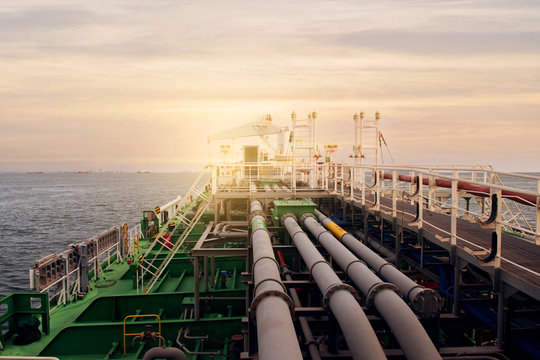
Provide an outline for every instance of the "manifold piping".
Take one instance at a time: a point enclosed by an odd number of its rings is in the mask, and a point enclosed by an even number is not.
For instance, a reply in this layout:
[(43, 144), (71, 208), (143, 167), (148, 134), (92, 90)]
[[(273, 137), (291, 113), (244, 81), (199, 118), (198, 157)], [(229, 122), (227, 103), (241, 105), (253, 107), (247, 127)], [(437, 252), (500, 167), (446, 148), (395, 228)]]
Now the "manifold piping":
[(400, 296), (395, 292), (396, 286), (384, 282), (371, 272), (369, 268), (356, 257), (329, 232), (317, 220), (312, 214), (305, 214), (301, 219), (303, 224), (329, 253), (339, 266), (346, 271), (346, 276), (354, 282), (365, 296), (368, 304), (374, 306), (388, 324), (408, 359), (431, 360), (441, 358), (437, 350), (417, 318)]
[(352, 292), (354, 291), (351, 287), (343, 283), (324, 259), (311, 242), (306, 233), (302, 231), (293, 215), (285, 214), (281, 219), (281, 223), (285, 227), (316, 282), (319, 289), (323, 292), (326, 303), (336, 318), (342, 330), (350, 350), (354, 359), (386, 359), (384, 352), (367, 318)]
[(351, 234), (344, 230), (319, 211), (316, 210), (317, 217), (324, 227), (331, 231), (339, 240), (359, 258), (364, 261), (381, 277), (385, 280), (397, 286), (405, 297), (415, 312), (423, 318), (427, 319), (439, 317), (441, 308), (441, 299), (437, 292), (419, 285), (402, 273), (391, 264), (379, 256), (373, 251), (359, 241)]

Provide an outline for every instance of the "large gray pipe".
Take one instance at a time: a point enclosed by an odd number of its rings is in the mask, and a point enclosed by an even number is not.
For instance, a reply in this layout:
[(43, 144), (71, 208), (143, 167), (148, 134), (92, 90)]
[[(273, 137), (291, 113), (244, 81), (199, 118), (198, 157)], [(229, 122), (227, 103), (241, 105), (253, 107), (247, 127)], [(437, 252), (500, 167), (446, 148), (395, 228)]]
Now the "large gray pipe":
[[(317, 345), (310, 328), (306, 317), (299, 317), (299, 321), (304, 335), (306, 344), (308, 345), (308, 349), (310, 354), (311, 360), (322, 360)], [(289, 290), (292, 299), (294, 303), (295, 307), (301, 307), (301, 302), (296, 290), (297, 289), (291, 288)], [(292, 277), (287, 266), (282, 259), (282, 269), (284, 274), (287, 281), (291, 281)], [(282, 256), (278, 250), (278, 255)]]
[[(402, 273), (390, 263), (383, 259), (348, 232), (342, 231), (343, 234), (338, 239), (357, 256), (364, 261), (381, 277), (385, 280), (397, 286), (408, 301), (411, 306), (416, 313), (423, 318), (427, 319), (436, 317), (440, 315), (441, 304), (441, 299), (438, 293), (431, 289), (425, 288), (418, 284)], [(333, 227), (337, 227), (334, 222), (316, 209), (316, 215), (323, 225), (328, 229), (328, 224), (334, 224)]]
[(357, 231), (353, 231), (356, 236), (362, 240), (377, 252), (384, 256), (388, 262), (395, 262), (395, 254), (389, 249), (384, 246), (378, 241), (372, 238), (370, 238), (366, 239), (366, 236), (359, 230), (355, 230)]
[(284, 214), (281, 219), (281, 223), (287, 230), (317, 285), (323, 294), (325, 301), (338, 321), (354, 359), (386, 359), (384, 352), (368, 320), (353, 294), (354, 290), (349, 286), (343, 283), (317, 250), (308, 237), (300, 228), (293, 214)]
[(396, 286), (384, 282), (379, 278), (363, 263), (356, 257), (329, 232), (321, 225), (313, 215), (306, 213), (300, 218), (303, 224), (329, 253), (337, 263), (345, 272), (346, 276), (352, 280), (366, 297), (368, 303), (372, 303), (389, 326), (408, 359), (415, 359), (426, 360), (441, 359), (440, 355), (416, 316), (404, 301), (395, 291)]
[(256, 318), (259, 359), (263, 360), (274, 359), (302, 359), (302, 355), (292, 320), (291, 311), (294, 305), (288, 296), (285, 287), (282, 283), (278, 264), (275, 259), (270, 237), (266, 227), (266, 223), (261, 203), (255, 200), (251, 204), (251, 215), (253, 259), (254, 293), (254, 299), (251, 305), (251, 310), (255, 312)]

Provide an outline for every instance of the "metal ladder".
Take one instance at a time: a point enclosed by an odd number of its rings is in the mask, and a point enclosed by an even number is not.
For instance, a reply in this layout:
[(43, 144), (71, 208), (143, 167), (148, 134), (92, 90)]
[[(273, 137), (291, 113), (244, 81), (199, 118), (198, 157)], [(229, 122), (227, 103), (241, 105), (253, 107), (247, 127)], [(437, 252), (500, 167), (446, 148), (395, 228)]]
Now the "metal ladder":
[[(184, 248), (184, 242), (189, 235), (208, 207), (209, 203), (209, 199), (205, 189), (209, 182), (201, 183), (201, 180), (206, 171), (202, 171), (199, 175), (191, 187), (178, 205), (176, 211), (162, 227), (152, 243), (147, 250), (144, 255), (140, 256), (139, 263), (137, 267), (137, 293), (143, 288), (143, 293), (149, 292), (163, 273), (168, 264), (181, 247)], [(181, 223), (186, 228), (175, 245), (171, 247), (170, 243), (167, 244), (163, 236), (169, 229), (169, 225), (176, 220), (175, 228), (169, 233), (173, 234)], [(191, 199), (198, 199), (203, 200), (199, 205), (195, 214), (191, 220), (181, 212)], [(164, 261), (158, 266), (154, 265), (161, 254), (167, 254)], [(150, 280), (144, 287), (144, 278), (148, 272), (152, 276)], [(151, 252), (155, 253), (150, 259)]]
[[(186, 228), (174, 246), (170, 248), (163, 242), (162, 242), (160, 237), (157, 236), (153, 244), (157, 244), (161, 245), (160, 249), (156, 252), (150, 261), (146, 261), (145, 256), (141, 257), (137, 273), (137, 290), (143, 289), (143, 293), (148, 293), (160, 278), (164, 271), (180, 248), (184, 248), (184, 243), (187, 238), (208, 207), (209, 203), (208, 198), (204, 198), (192, 219), (187, 224)], [(166, 253), (166, 256), (159, 266), (155, 266), (156, 261), (162, 253)], [(144, 278), (147, 273), (152, 274), (145, 286), (144, 282)], [(184, 217), (182, 224), (188, 219)], [(179, 222), (175, 227), (175, 229), (179, 224)]]

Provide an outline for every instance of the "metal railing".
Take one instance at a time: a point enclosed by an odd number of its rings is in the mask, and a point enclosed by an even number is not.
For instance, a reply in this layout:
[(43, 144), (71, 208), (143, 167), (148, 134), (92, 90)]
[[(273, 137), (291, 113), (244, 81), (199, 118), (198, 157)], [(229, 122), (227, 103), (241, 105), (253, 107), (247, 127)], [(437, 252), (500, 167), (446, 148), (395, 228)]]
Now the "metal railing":
[[(66, 250), (61, 253), (49, 255), (37, 261), (30, 271), (30, 288), (39, 292), (48, 293), (52, 312), (58, 307), (66, 304), (79, 294), (86, 292), (81, 286), (82, 277), (92, 274), (94, 281), (104, 276), (103, 270), (109, 268), (112, 264), (123, 260), (122, 250), (124, 241), (122, 227), (115, 226), (103, 232), (78, 244), (73, 244)], [(83, 263), (85, 257), (87, 263)]]
[[(420, 227), (428, 223), (424, 216), (426, 210), (447, 214), (450, 218), (450, 229), (439, 229), (453, 246), (458, 239), (468, 243), (476, 250), (491, 251), (459, 237), (457, 233), (457, 219), (461, 218), (471, 222), (478, 222), (493, 230), (497, 236), (495, 262), (501, 259), (501, 232), (509, 233), (540, 246), (540, 177), (528, 175), (494, 171), (490, 165), (431, 165), (427, 164), (415, 165), (355, 165), (343, 163), (308, 163), (296, 167), (290, 162), (261, 162), (252, 164), (238, 163), (217, 164), (212, 166), (212, 193), (232, 191), (250, 191), (250, 184), (258, 180), (279, 180), (290, 188), (293, 196), (301, 196), (303, 192), (324, 190), (357, 201), (375, 210), (389, 212), (395, 217), (404, 212), (398, 208), (398, 203), (405, 202), (418, 207), (415, 213), (409, 213), (414, 219), (413, 224)], [(382, 204), (384, 198), (392, 200)]]
[[(528, 175), (497, 172), (488, 166), (413, 166), (376, 165), (360, 166), (344, 164), (324, 164), (322, 172), (325, 189), (341, 196), (357, 201), (373, 210), (386, 212), (395, 217), (406, 214), (415, 218), (410, 224), (420, 228), (428, 224), (446, 236), (442, 237), (454, 247), (458, 239), (472, 247), (473, 252), (492, 252), (493, 248), (489, 249), (473, 243), (467, 239), (458, 236), (458, 217), (473, 222), (481, 223), (482, 227), (492, 229), (496, 236), (496, 252), (489, 261), (497, 266), (502, 258), (516, 266), (522, 266), (501, 257), (501, 236), (503, 231), (540, 246), (540, 177)], [(450, 229), (442, 229), (429, 222), (423, 215), (427, 210), (450, 215)], [(416, 213), (407, 212), (397, 205), (401, 202), (416, 205)], [(520, 187), (503, 185), (503, 177), (506, 183), (524, 184), (531, 189)], [(385, 198), (390, 199), (391, 203), (381, 201)], [(540, 275), (528, 269), (536, 275)]]

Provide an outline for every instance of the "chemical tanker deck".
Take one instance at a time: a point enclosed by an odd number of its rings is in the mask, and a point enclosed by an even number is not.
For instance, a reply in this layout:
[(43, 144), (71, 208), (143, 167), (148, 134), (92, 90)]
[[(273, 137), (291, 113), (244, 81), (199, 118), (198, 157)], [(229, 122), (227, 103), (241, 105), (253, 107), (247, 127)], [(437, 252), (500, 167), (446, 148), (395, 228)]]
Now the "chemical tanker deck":
[[(380, 165), (383, 138), (379, 128), (379, 113), (370, 121), (362, 114), (354, 116), (354, 145), (350, 163), (331, 161), (338, 145), (325, 145), (323, 155), (315, 143), (316, 112), (300, 120), (293, 112), (291, 128), (276, 126), (269, 115), (251, 124), (209, 137), (209, 142), (241, 137), (263, 138), (264, 145), (244, 145), (242, 162), (227, 159), (234, 150), (230, 145), (220, 145), (225, 161), (207, 166), (186, 194), (164, 205), (146, 210), (137, 226), (118, 225), (61, 252), (39, 259), (30, 271), (30, 291), (13, 293), (0, 301), (0, 359), (339, 359), (508, 359), (540, 358), (540, 261), (540, 177), (496, 172), (489, 166)], [(524, 179), (539, 186), (535, 191), (506, 186), (500, 179)], [(277, 137), (275, 146), (267, 139)]]

